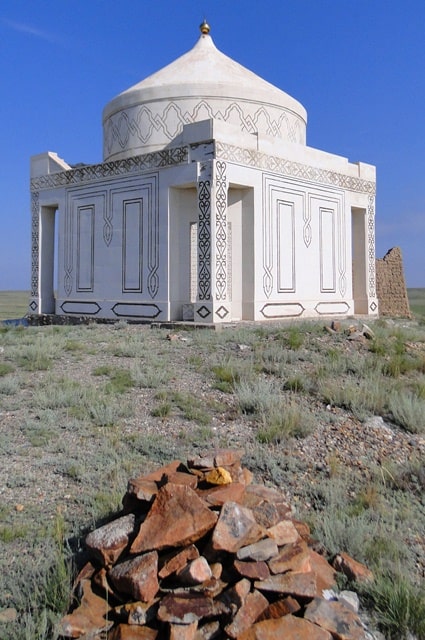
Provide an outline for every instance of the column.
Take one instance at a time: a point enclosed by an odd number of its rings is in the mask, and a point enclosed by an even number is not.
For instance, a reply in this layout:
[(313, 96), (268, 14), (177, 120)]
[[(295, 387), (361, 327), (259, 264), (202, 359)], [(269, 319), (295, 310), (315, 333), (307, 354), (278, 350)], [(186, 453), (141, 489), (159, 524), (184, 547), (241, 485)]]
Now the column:
[(194, 321), (207, 324), (227, 322), (231, 320), (231, 305), (228, 294), (228, 248), (227, 215), (227, 195), (228, 187), (225, 162), (214, 160), (198, 163), (198, 180), (197, 184), (198, 198), (198, 284), (194, 315)]

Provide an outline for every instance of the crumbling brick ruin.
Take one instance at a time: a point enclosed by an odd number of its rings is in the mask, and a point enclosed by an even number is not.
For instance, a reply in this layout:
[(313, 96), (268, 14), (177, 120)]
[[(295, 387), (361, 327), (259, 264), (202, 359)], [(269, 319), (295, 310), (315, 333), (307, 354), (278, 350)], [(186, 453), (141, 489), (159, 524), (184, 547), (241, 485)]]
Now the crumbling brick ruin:
[(386, 255), (381, 259), (376, 259), (376, 275), (377, 295), (379, 302), (379, 312), (380, 316), (402, 317), (411, 318), (411, 315), (404, 275), (402, 256), (401, 251), (399, 247), (394, 247), (388, 251)]

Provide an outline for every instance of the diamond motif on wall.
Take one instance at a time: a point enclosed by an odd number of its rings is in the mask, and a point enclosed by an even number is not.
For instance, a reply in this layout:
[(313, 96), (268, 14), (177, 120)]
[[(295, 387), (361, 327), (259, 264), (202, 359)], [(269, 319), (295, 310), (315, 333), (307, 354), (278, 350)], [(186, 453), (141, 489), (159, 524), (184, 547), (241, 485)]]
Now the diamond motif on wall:
[(217, 309), (216, 314), (217, 315), (218, 315), (220, 319), (224, 319), (229, 313), (229, 311), (226, 307), (222, 306), (221, 306)]
[(370, 305), (370, 308), (372, 312), (375, 312), (377, 308), (377, 304), (374, 302), (373, 301)]
[(204, 319), (209, 316), (211, 312), (210, 311), (206, 306), (202, 306), (195, 312), (203, 319)]
[(34, 301), (32, 301), (29, 306), (32, 311), (34, 311), (38, 308), (38, 304)]

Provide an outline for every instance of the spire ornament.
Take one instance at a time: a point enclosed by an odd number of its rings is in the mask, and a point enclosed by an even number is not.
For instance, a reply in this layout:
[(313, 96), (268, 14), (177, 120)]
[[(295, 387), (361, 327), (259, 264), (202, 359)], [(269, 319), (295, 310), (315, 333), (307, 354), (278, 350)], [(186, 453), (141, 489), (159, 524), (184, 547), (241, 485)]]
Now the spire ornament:
[(199, 28), (200, 28), (201, 33), (204, 35), (208, 35), (210, 31), (210, 27), (205, 18), (204, 19), (202, 23)]

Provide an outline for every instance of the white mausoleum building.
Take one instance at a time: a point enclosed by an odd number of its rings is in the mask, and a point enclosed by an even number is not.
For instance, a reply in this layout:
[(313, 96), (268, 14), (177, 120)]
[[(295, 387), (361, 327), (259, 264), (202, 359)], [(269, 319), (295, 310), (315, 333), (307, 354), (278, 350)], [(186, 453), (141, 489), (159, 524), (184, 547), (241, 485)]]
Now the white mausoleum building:
[(32, 274), (30, 308), (31, 314), (51, 314), (146, 321), (192, 320), (207, 324), (242, 320), (259, 321), (290, 318), (379, 313), (375, 287), (375, 167), (306, 146), (307, 113), (300, 103), (217, 50), (204, 23), (201, 27), (201, 37), (193, 49), (164, 68), (115, 97), (103, 111), (104, 158), (101, 164), (72, 167), (51, 151), (31, 158), (32, 226)]

